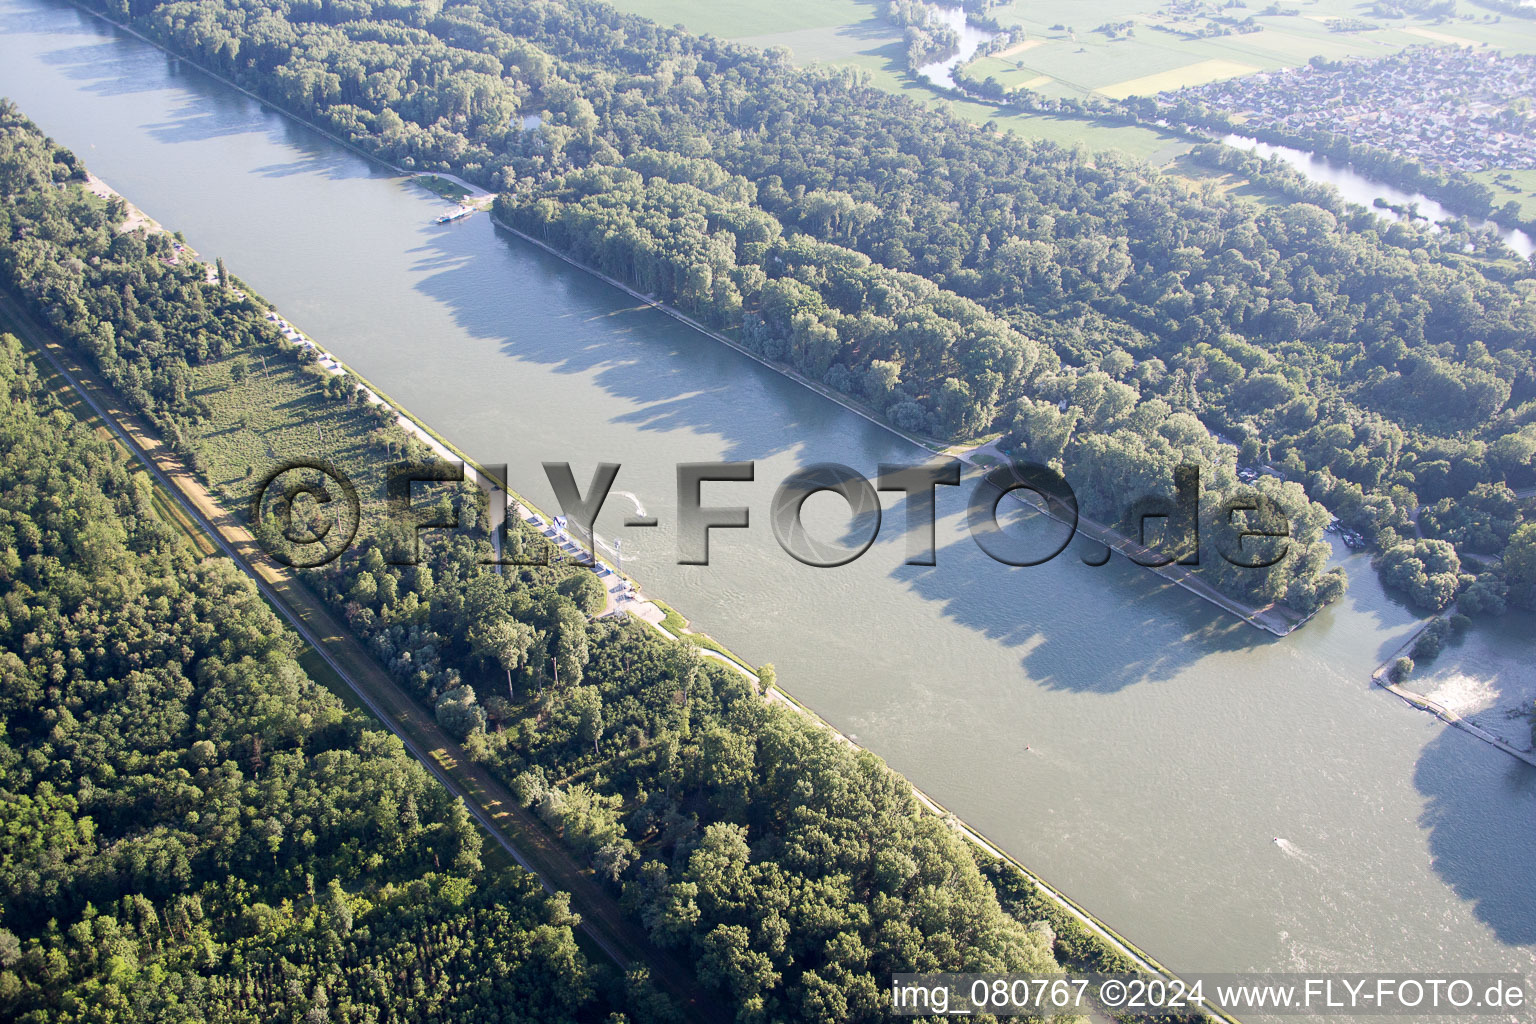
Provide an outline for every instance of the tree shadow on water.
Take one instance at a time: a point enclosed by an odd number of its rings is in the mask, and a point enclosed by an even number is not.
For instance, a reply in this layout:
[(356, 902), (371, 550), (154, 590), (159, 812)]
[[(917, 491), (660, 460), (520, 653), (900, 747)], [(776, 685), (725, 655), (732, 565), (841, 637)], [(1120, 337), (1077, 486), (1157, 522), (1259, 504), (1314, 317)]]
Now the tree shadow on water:
[(159, 90), (155, 75), (144, 74), (145, 60), (168, 61), (175, 60), (157, 50), (146, 52), (142, 43), (116, 27), (62, 0), (46, 0), (42, 7), (12, 8), (0, 15), (0, 35), (38, 35), (72, 40), (68, 44), (37, 52), (37, 59), (58, 68), (63, 76), (73, 81), (86, 83), (89, 91), (102, 96), (122, 95)]
[(1513, 945), (1536, 945), (1536, 874), (1530, 869), (1530, 853), (1536, 837), (1536, 769), (1453, 727), (1448, 727), (1423, 750), (1414, 773), (1414, 785), (1427, 799), (1419, 821), (1429, 832), (1428, 843), (1434, 869), (1461, 898), (1471, 903), (1477, 918), (1489, 926), (1500, 941)]
[[(163, 87), (155, 82), (155, 76), (144, 74), (144, 56), (140, 53), (125, 53), (110, 39), (104, 37), (101, 41), (62, 47), (39, 54), (38, 59), (45, 63), (55, 65), (63, 76), (69, 80), (84, 83), (85, 90), (96, 95), (106, 97), (156, 91)], [(166, 62), (173, 59), (157, 53), (155, 58)]]
[(465, 230), (439, 230), (411, 252), (417, 274), (415, 287), (450, 311), (457, 326), (471, 336), (495, 342), (507, 357), (549, 368), (559, 374), (584, 375), (616, 401), (606, 415), (609, 423), (625, 432), (706, 434), (722, 440), (725, 460), (762, 460), (804, 448), (807, 438), (826, 437), (829, 431), (865, 450), (921, 452), (918, 448), (753, 360), (498, 227), (488, 245), (485, 233), (465, 224)]
[(250, 134), (266, 136), (294, 158), (253, 168), (252, 173), (275, 178), (312, 174), (334, 180), (398, 177), (399, 172), (382, 161), (336, 145), (334, 141), (318, 134), (315, 128), (263, 102), (237, 92), (194, 67), (178, 60), (171, 67), (178, 86), (184, 89), (170, 118), (143, 126), (156, 140), (171, 143), (193, 143)]
[(256, 102), (206, 78), (202, 73), (184, 64), (179, 64), (188, 73), (176, 75), (178, 85), (186, 87), (189, 92), (179, 97), (170, 119), (145, 124), (143, 129), (158, 141), (175, 144), (199, 142), (251, 133), (272, 132), (275, 114), (263, 108)]
[(1053, 689), (1110, 694), (1140, 683), (1171, 681), (1210, 654), (1266, 646), (1277, 640), (1117, 555), (1104, 567), (1089, 567), (1082, 559), (1096, 560), (1103, 548), (1077, 538), (1059, 556), (1040, 566), (1010, 567), (994, 562), (967, 537), (938, 550), (934, 567), (901, 566), (891, 576), (906, 583), (911, 591), (939, 605), (944, 616), (1006, 646), (1022, 648), (1021, 668), (1037, 684)]
[[(361, 178), (398, 178), (401, 172), (377, 157), (341, 147), (332, 140), (318, 134), (314, 127), (263, 105), (259, 111), (262, 129), (276, 134), (280, 132), (283, 145), (297, 154), (297, 159), (256, 168), (256, 172), (271, 177), (318, 174), (334, 180), (347, 180)], [(256, 107), (256, 101), (241, 97), (252, 107)], [(256, 114), (253, 110), (252, 117), (254, 123)]]
[[(616, 401), (605, 414), (600, 402), (592, 408), (619, 434), (707, 434), (723, 440), (724, 458), (761, 461), (788, 451), (802, 464), (827, 460), (868, 462), (854, 467), (872, 476), (877, 460), (921, 462), (933, 455), (795, 383), (517, 237), (498, 230), (490, 247), (484, 231), (467, 228), (434, 232), (411, 255), (417, 261), (415, 287), (450, 311), (457, 327), (472, 336), (492, 341), (511, 359), (544, 367), (558, 374), (583, 375)], [(1014, 569), (992, 561), (967, 537), (940, 549), (935, 567), (899, 566), (891, 576), (940, 608), (942, 614), (995, 641), (1019, 649), (1025, 673), (1049, 688), (1112, 693), (1141, 682), (1172, 680), (1209, 654), (1266, 645), (1275, 639), (1118, 556), (1105, 568), (1088, 568), (1080, 559), (1097, 546), (1075, 547), (1043, 567)], [(487, 365), (485, 373), (515, 390), (519, 375)], [(891, 528), (905, 523), (905, 504), (887, 499)], [(941, 495), (941, 516), (953, 510), (953, 494)]]

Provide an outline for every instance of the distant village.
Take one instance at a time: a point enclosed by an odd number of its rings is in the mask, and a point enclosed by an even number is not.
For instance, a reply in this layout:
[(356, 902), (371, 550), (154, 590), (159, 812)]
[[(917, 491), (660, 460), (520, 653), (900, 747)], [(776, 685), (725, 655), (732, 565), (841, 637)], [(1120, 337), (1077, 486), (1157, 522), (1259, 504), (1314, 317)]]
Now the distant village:
[(1465, 172), (1536, 168), (1536, 117), (1531, 108), (1536, 92), (1536, 56), (1502, 56), (1490, 49), (1422, 46), (1385, 58), (1326, 62), (1162, 93), (1165, 101), (1190, 100), (1244, 119), (1250, 126), (1308, 134), (1331, 131), (1355, 145), (1373, 147), (1400, 154), (1429, 168)]

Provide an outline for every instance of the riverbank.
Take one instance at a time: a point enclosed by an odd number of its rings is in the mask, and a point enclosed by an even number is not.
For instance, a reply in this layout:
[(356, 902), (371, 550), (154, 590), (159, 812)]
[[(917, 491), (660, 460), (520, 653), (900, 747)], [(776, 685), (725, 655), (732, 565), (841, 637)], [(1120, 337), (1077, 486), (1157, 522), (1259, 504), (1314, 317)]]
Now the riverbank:
[(1515, 256), (1528, 262), (1536, 253), (1536, 240), (1532, 236), (1533, 225), (1524, 222), (1504, 223), (1493, 219), (1493, 211), (1471, 213), (1457, 198), (1457, 194), (1422, 182), (1396, 182), (1380, 178), (1378, 168), (1362, 166), (1345, 156), (1309, 145), (1308, 139), (1244, 127), (1245, 134), (1230, 132), (1213, 141), (1263, 159), (1277, 159), (1309, 181), (1332, 187), (1347, 204), (1367, 210), (1387, 222), (1408, 223), (1422, 222), (1437, 232), (1460, 221), (1472, 231), (1494, 236)]
[[(963, 521), (948, 516), (939, 570), (898, 570), (868, 556), (839, 573), (799, 572), (764, 529), (734, 533), (715, 570), (675, 568), (661, 533), (623, 542), (624, 567), (756, 662), (775, 661), (784, 685), (1114, 926), (1180, 970), (1332, 969), (1328, 951), (1379, 949), (1381, 970), (1452, 961), (1523, 971), (1528, 951), (1504, 941), (1536, 908), (1536, 880), (1486, 868), (1517, 863), (1536, 792), (1506, 783), (1514, 762), (1358, 685), (1419, 618), (1383, 595), (1366, 556), (1353, 555), (1350, 594), (1286, 642), (1269, 644), (1117, 559), (1095, 574), (1067, 562), (1017, 574), (988, 561), (967, 539)], [(510, 463), (512, 478), (552, 509), (539, 460), (602, 456), (625, 465), (618, 487), (669, 500), (675, 462), (756, 457), (767, 490), (796, 466), (798, 451), (857, 466), (925, 456), (881, 430), (663, 316), (622, 312), (637, 302), (474, 219), (455, 229), (429, 226), (442, 202), (147, 46), (55, 0), (6, 0), (0, 52), (4, 90), (48, 132), (209, 255), (217, 254), (330, 348), (471, 454)], [(1275, 834), (1304, 846), (1310, 859), (1269, 842)]]
[[(764, 359), (738, 342), (671, 307), (507, 224), (492, 212), (492, 223), (701, 333), (852, 412), (892, 434), (937, 455), (948, 455), (974, 467), (968, 451), (899, 429), (867, 407), (789, 368)], [(468, 191), (468, 204), (483, 210), (495, 195), (445, 170), (414, 171), (398, 167), (371, 151), (277, 105), (232, 80), (194, 62), (132, 28), (87, 7), (74, 6), (183, 62), (277, 113), (402, 176), (416, 179), (420, 186), (441, 195), (421, 179), (440, 178)], [(1135, 563), (1252, 626), (1281, 638), (1306, 624), (1311, 619), (1277, 604), (1258, 606), (1238, 600), (1210, 586), (1182, 566), (1147, 565)], [(1154, 553), (1101, 523), (1079, 515), (1077, 521), (1079, 530), (1096, 542), (1127, 556)], [(1071, 523), (1050, 509), (1031, 504), (1056, 522)], [(1027, 501), (1022, 492), (1014, 491), (1016, 500)], [(362, 376), (347, 368), (361, 382)]]
[[(986, 855), (1003, 862), (1032, 884), (1036, 890), (1067, 917), (1084, 927), (1107, 949), (1129, 959), (1139, 971), (1177, 981), (1177, 975), (1038, 875), (1004, 849), (903, 776), (914, 797), (922, 808), (944, 820), (957, 834)], [(759, 676), (716, 651), (701, 647), (701, 653), (731, 667), (751, 681), (763, 701), (784, 707), (828, 732), (835, 741), (857, 750), (866, 750), (854, 736), (846, 733), (775, 684), (764, 691)], [(1235, 1017), (1208, 1003), (1204, 1008), (1211, 1016), (1228, 1024), (1241, 1024)], [(668, 639), (683, 640), (660, 621), (642, 618), (646, 622)], [(1094, 1019), (1107, 1021), (1114, 1019), (1095, 1005)]]
[[(521, 515), (541, 515), (545, 524), (553, 519), (475, 461), (372, 382), (326, 350), (277, 310), (275, 305), (242, 282), (236, 293), (270, 311), (332, 365), (332, 371), (348, 375), (363, 389), (365, 400), (388, 408), (402, 428), (417, 438), (442, 458), (463, 460), (467, 478), (487, 489), (498, 488), (505, 492)], [(1141, 970), (1173, 977), (1166, 968), (1042, 879), (977, 830), (962, 821), (912, 783), (906, 781), (922, 809), (939, 816), (986, 855), (1004, 861), (1033, 884), (1044, 899), (1093, 934), (1105, 949), (1130, 958)], [(754, 682), (765, 700), (780, 704), (826, 730), (838, 741), (856, 747), (859, 743), (787, 693), (775, 687), (762, 694), (760, 679), (732, 654), (701, 648), (701, 655), (726, 664)], [(165, 231), (161, 225), (129, 203), (133, 226), (124, 230)], [(674, 635), (633, 608), (622, 608), (669, 637)], [(247, 554), (256, 561), (255, 549), (247, 543)], [(341, 635), (336, 626), (322, 636)]]
[[(404, 168), (385, 159), (378, 154), (312, 121), (300, 117), (237, 82), (190, 59), (130, 26), (74, 0), (68, 0), (75, 8), (159, 50), (175, 61), (184, 63), (274, 112), (318, 133), (333, 142), (401, 176), (414, 179), (420, 186), (439, 195), (444, 195), (426, 179), (439, 178), (464, 191), (463, 204), (478, 210), (486, 210), (496, 195), (456, 175), (445, 171), (418, 171)], [(159, 230), (161, 225), (146, 216), (145, 221)], [(90, 175), (95, 182), (104, 186), (100, 179)]]
[(623, 969), (638, 962), (648, 964), (655, 979), (678, 1001), (692, 1022), (717, 1021), (724, 1009), (712, 995), (701, 990), (691, 968), (673, 952), (657, 948), (648, 936), (588, 872), (574, 865), (556, 837), (478, 762), (474, 759), (405, 693), (347, 627), (343, 626), (293, 569), (271, 561), (237, 514), (231, 513), (150, 425), (124, 404), (118, 392), (5, 292), (0, 290), (0, 312), (6, 312), (37, 360), (52, 367), (76, 392), (93, 418), (138, 461), (156, 486), (172, 497), (202, 536), (252, 580), (266, 603), (294, 629), (340, 687), (348, 688), (354, 703), (390, 731), (448, 792), (462, 800), (466, 809), (511, 861), (531, 874), (548, 893), (567, 893), (578, 916), (582, 938)]
[[(1447, 180), (1425, 172), (1394, 179), (1381, 175), (1382, 160), (1391, 155), (1366, 146), (1353, 153), (1332, 151), (1322, 140), (1279, 129), (1240, 123), (1224, 116), (1188, 121), (1178, 120), (1174, 107), (1159, 99), (1149, 114), (1116, 99), (1110, 107), (1062, 109), (1059, 101), (1033, 92), (1031, 83), (993, 95), (981, 90), (981, 82), (968, 73), (972, 66), (989, 55), (981, 54), (948, 70), (950, 85), (920, 77), (922, 83), (941, 97), (991, 106), (1000, 113), (1021, 117), (1040, 116), (1070, 119), (1088, 126), (1127, 129), (1134, 127), (1178, 136), (1190, 144), (1220, 143), (1251, 152), (1254, 147), (1235, 143), (1234, 138), (1299, 154), (1344, 170), (1369, 183), (1371, 190), (1395, 194), (1398, 204), (1415, 203), (1438, 208), (1439, 213), (1427, 219), (1437, 226), (1461, 220), (1477, 231), (1492, 232), (1522, 260), (1536, 257), (1536, 219), (1505, 218), (1493, 199), (1486, 204), (1467, 197), (1468, 189), (1490, 184), (1478, 177), (1500, 173), (1498, 168), (1467, 174), (1456, 172)], [(1303, 163), (1286, 161), (1308, 180), (1333, 185), (1348, 202), (1381, 216), (1383, 209), (1355, 196), (1327, 176), (1312, 174)], [(1515, 185), (1492, 185), (1508, 195), (1520, 196), (1523, 190)], [(1377, 157), (1376, 166), (1360, 166), (1373, 154)], [(1093, 93), (1101, 101), (1110, 102), (1109, 96)], [(1018, 47), (994, 57), (1022, 51)]]
[[(1523, 750), (1464, 717), (1442, 703), (1392, 680), (1391, 676), (1394, 662), (1409, 652), (1418, 639), (1440, 616), (1432, 616), (1417, 629), (1372, 672), (1372, 682), (1397, 696), (1410, 706), (1434, 715), (1441, 720), (1472, 735), (1517, 759), (1536, 767), (1536, 750), (1529, 749)], [(1455, 613), (1453, 606), (1446, 614)]]
[[(901, 430), (856, 401), (783, 365), (772, 362), (719, 331), (710, 328), (682, 312), (512, 226), (493, 214), (493, 224), (672, 318), (856, 414), (884, 430), (935, 455), (951, 457), (969, 466), (984, 470), (987, 445), (964, 448), (950, 446)], [(1184, 567), (1174, 564), (1163, 566), (1148, 565), (1130, 556), (1135, 555), (1151, 561), (1158, 553), (1100, 523), (1080, 515), (1076, 519), (1078, 531), (1159, 576), (1261, 630), (1283, 638), (1311, 619), (1275, 603), (1261, 607), (1244, 603), (1213, 588)], [(1027, 501), (1022, 491), (1013, 491), (1013, 496), (1058, 522), (1070, 525), (1073, 521), (1047, 507)]]

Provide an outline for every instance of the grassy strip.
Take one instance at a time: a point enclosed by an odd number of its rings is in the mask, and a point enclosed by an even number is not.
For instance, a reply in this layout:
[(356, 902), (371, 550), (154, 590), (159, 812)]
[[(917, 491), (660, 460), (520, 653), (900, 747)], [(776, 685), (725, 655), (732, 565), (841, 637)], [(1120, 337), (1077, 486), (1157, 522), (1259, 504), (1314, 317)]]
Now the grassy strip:
[(356, 710), (371, 718), (376, 717), (366, 707), (342, 676), (330, 666), (314, 647), (306, 645), (297, 658), (301, 666), (312, 679), (323, 686), (335, 696), (350, 710)]
[(151, 506), (160, 518), (175, 528), (198, 551), (200, 558), (206, 558), (215, 554), (217, 550), (216, 546), (196, 524), (187, 516), (183, 509), (150, 478), (153, 489), (151, 493)]
[[(1075, 915), (1080, 915), (1156, 970), (1171, 978), (1177, 975), (1068, 896), (1045, 881), (995, 843), (967, 824), (960, 831), (979, 866), (997, 890), (1005, 911), (1027, 926), (1037, 920), (1047, 920), (1056, 936), (1054, 952), (1063, 967), (1081, 972), (1119, 973), (1139, 971), (1138, 966)], [(794, 696), (775, 686), (771, 697), (837, 735), (844, 734)], [(913, 787), (922, 806), (958, 824), (962, 820), (933, 798)], [(1205, 1007), (1207, 1013), (1228, 1024), (1240, 1024), (1235, 1018), (1215, 1007)], [(1135, 1015), (1124, 1015), (1116, 1019), (1143, 1020)]]
[(418, 175), (412, 180), (418, 185), (451, 202), (460, 203), (469, 196), (470, 192), (459, 185), (446, 179), (430, 174)]
[(707, 634), (691, 631), (688, 620), (668, 604), (658, 598), (650, 598), (651, 602), (663, 611), (664, 617), (660, 626), (677, 638), (701, 648), (707, 649), (719, 654), (755, 676), (757, 672), (751, 665)]
[(653, 603), (664, 612), (664, 617), (661, 626), (674, 635), (680, 637), (686, 634), (688, 627), (688, 620), (669, 605), (659, 599), (653, 599)]

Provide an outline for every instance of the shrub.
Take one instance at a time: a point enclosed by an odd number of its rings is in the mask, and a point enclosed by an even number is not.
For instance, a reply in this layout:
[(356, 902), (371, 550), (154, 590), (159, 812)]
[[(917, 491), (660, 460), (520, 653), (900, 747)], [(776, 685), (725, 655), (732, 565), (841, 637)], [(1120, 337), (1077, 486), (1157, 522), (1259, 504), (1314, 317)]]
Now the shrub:
[(1431, 661), (1438, 656), (1443, 646), (1442, 642), (1438, 636), (1426, 630), (1416, 641), (1411, 651), (1411, 655), (1414, 660), (1424, 662)]

